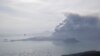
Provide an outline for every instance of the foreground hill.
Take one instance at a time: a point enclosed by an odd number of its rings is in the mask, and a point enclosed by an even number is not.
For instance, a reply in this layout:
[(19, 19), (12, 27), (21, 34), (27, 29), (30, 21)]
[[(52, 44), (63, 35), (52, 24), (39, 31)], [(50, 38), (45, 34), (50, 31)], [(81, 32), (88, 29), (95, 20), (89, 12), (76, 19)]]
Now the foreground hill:
[(85, 51), (87, 52), (82, 52), (74, 54), (64, 55), (61, 56), (100, 56), (100, 51)]

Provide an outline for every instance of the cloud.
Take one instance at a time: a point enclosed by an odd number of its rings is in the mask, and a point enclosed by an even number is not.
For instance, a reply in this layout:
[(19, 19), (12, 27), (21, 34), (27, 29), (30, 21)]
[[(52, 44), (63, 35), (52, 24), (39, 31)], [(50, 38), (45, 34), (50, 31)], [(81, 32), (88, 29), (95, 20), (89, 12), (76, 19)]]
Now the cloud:
[(100, 18), (96, 16), (87, 15), (83, 16), (78, 14), (74, 14), (70, 13), (71, 14), (67, 14), (67, 18), (61, 23), (57, 26), (53, 35), (54, 35), (54, 39), (58, 39), (62, 40), (67, 41), (67, 39), (75, 39), (80, 42), (87, 42), (85, 43), (91, 42), (89, 43), (99, 42), (100, 40), (100, 33), (99, 35), (100, 31)]
[[(50, 28), (52, 29), (50, 30), (51, 32), (53, 28), (57, 22), (57, 19), (56, 22), (52, 20), (56, 20), (54, 18), (56, 17), (49, 15), (43, 11), (42, 10), (46, 5), (39, 3), (12, 3), (6, 1), (6, 0), (1, 2), (3, 2), (3, 4), (1, 4), (0, 5), (0, 32), (1, 30), (0, 34), (5, 34), (2, 32), (8, 32), (7, 34), (18, 33), (27, 33), (31, 32), (29, 33), (41, 32), (48, 31), (49, 27)], [(7, 2), (7, 4), (4, 4), (5, 3)], [(49, 18), (50, 17), (52, 18)], [(45, 24), (46, 23), (48, 24)], [(10, 31), (10, 33), (9, 32)]]

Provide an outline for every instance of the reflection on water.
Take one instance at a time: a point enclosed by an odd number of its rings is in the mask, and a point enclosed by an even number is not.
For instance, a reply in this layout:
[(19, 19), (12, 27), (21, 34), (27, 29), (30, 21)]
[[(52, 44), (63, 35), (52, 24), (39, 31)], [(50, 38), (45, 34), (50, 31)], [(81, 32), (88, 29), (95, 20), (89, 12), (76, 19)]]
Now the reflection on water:
[(62, 56), (60, 55), (64, 54), (64, 52), (61, 46), (57, 46), (52, 43), (53, 42), (47, 41), (39, 41), (41, 42), (34, 41), (36, 42), (32, 41), (20, 42), (22, 41), (18, 42), (1, 42), (0, 45), (0, 56)]

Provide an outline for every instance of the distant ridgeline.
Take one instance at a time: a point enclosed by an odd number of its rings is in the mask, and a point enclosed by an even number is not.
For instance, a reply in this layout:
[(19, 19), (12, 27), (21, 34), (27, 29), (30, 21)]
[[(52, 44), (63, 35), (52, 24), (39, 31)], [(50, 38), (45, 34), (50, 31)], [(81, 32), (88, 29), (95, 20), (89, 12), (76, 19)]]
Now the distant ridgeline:
[(87, 52), (82, 52), (74, 54), (64, 55), (61, 56), (100, 56), (100, 51), (85, 51)]

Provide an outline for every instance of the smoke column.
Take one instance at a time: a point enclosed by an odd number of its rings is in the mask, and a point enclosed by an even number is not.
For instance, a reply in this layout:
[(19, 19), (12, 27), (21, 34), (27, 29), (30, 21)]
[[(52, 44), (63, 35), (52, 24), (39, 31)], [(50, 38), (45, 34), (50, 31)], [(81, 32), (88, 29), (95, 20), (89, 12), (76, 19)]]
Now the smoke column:
[(75, 40), (82, 42), (80, 41), (85, 42), (83, 41), (87, 42), (92, 41), (97, 41), (98, 40), (99, 42), (100, 38), (100, 21), (99, 17), (93, 16), (83, 16), (76, 14), (71, 14), (67, 15), (67, 18), (61, 23), (57, 26), (53, 35), (54, 37), (54, 39), (61, 40), (65, 40), (74, 38), (72, 39), (77, 39)]
[[(83, 16), (83, 15), (69, 13), (69, 14), (66, 15), (66, 19), (55, 28), (55, 32), (53, 34), (53, 39), (57, 41), (54, 42), (60, 43), (58, 42), (63, 42), (59, 44), (64, 44), (68, 46), (67, 44), (70, 44), (70, 48), (68, 49), (71, 49), (73, 52), (77, 50), (80, 51), (85, 50), (83, 51), (88, 50), (98, 50), (99, 47), (99, 51), (100, 50), (99, 46), (100, 47), (99, 41), (100, 43), (100, 18), (98, 16), (88, 15)], [(72, 47), (73, 46), (75, 47)]]

